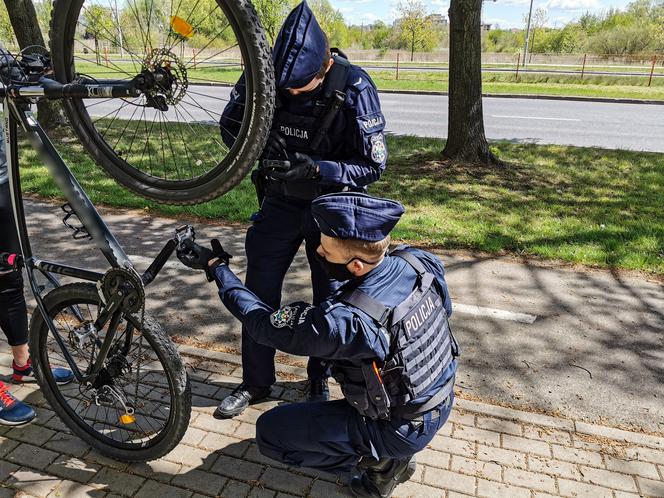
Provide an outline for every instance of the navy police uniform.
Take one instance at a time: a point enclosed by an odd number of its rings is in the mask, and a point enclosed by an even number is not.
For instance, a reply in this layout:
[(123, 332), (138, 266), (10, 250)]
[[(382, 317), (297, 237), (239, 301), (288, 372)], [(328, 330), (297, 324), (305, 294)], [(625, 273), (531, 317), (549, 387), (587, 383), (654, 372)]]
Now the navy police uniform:
[[(434, 255), (414, 248), (400, 247), (362, 277), (352, 279), (318, 306), (298, 302), (276, 309), (243, 285), (226, 264), (221, 264), (213, 271), (221, 299), (230, 312), (242, 322), (248, 335), (258, 344), (296, 355), (311, 355), (327, 360), (346, 398), (336, 401), (284, 405), (270, 410), (258, 418), (256, 441), (263, 455), (290, 465), (305, 466), (342, 474), (365, 462), (366, 471), (355, 485), (372, 491), (361, 496), (389, 496), (396, 483), (406, 481), (412, 474), (412, 456), (426, 447), (451, 412), (458, 350), (447, 321), (452, 309), (442, 264)], [(396, 202), (354, 193), (339, 193), (322, 196), (312, 202), (313, 217), (322, 232), (332, 237), (376, 241), (385, 239), (403, 212), (403, 206)], [(387, 488), (370, 484), (382, 481)]]
[[(367, 73), (338, 55), (334, 55), (335, 62), (320, 87), (311, 92), (296, 96), (290, 95), (287, 89), (304, 87), (314, 79), (328, 53), (327, 40), (307, 3), (303, 2), (291, 12), (277, 38), (273, 52), (278, 95), (272, 133), (285, 145), (286, 157), (272, 157), (265, 153), (263, 159), (290, 159), (295, 152), (307, 154), (315, 161), (318, 171), (315, 178), (286, 181), (274, 179), (262, 167), (262, 161), (252, 177), (256, 184), (260, 183), (264, 192), (259, 211), (252, 217), (253, 223), (246, 235), (246, 250), (248, 261), (246, 285), (263, 302), (272, 308), (279, 308), (284, 277), (303, 240), (311, 271), (314, 304), (319, 304), (341, 284), (327, 277), (315, 259), (315, 252), (321, 238), (311, 214), (311, 200), (323, 194), (342, 191), (364, 191), (367, 186), (379, 178), (386, 165), (387, 153), (384, 134), (385, 119), (382, 113), (376, 87)], [(257, 342), (244, 328), (242, 339), (243, 382), (246, 386), (267, 387), (275, 382), (274, 346)], [(220, 120), (221, 135), (227, 145), (232, 145), (239, 130), (246, 100), (244, 75), (233, 89), (230, 100)], [(326, 378), (326, 369), (321, 361), (311, 358), (308, 369), (310, 379)]]

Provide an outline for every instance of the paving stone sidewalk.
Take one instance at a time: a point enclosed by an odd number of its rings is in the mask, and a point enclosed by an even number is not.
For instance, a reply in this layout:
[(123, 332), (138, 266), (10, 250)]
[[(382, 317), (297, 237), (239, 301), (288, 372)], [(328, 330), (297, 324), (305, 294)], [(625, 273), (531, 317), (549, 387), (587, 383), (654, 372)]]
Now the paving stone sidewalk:
[[(241, 378), (239, 358), (230, 354), (205, 351), (181, 344), (180, 349), (188, 362), (194, 395), (191, 425), (182, 442), (174, 451), (162, 459), (145, 464), (123, 464), (101, 456), (69, 432), (49, 408), (35, 385), (24, 385), (14, 390), (17, 396), (37, 407), (38, 420), (25, 428), (0, 428), (0, 496), (73, 497), (138, 496), (142, 498), (198, 497), (205, 496), (268, 498), (298, 496), (329, 498), (349, 496), (346, 489), (331, 476), (306, 469), (291, 469), (260, 456), (253, 440), (256, 420), (262, 412), (281, 403), (301, 400), (305, 373), (301, 368), (278, 364), (280, 381), (273, 391), (273, 399), (251, 408), (234, 420), (218, 421), (211, 416), (218, 403)], [(426, 450), (418, 455), (418, 469), (413, 479), (397, 488), (395, 497), (521, 497), (542, 498), (551, 496), (620, 498), (634, 496), (664, 497), (664, 438), (504, 408), (458, 398), (451, 418)], [(0, 344), (0, 379), (8, 375), (11, 361), (6, 344)], [(336, 385), (332, 387), (333, 396), (341, 395)]]

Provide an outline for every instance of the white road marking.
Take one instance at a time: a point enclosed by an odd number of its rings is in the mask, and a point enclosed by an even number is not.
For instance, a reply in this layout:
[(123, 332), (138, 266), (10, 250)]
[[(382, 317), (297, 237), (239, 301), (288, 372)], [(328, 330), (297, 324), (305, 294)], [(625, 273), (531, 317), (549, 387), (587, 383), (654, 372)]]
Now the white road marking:
[[(478, 316), (482, 316), (497, 319), (529, 324), (534, 323), (538, 316), (497, 309), (488, 308), (458, 303), (453, 303), (453, 309), (456, 312)], [(153, 262), (152, 258), (134, 255), (128, 256), (132, 263), (141, 266), (140, 270), (144, 271)], [(175, 258), (167, 262), (164, 266), (165, 269), (174, 269), (197, 273), (200, 270), (194, 270), (185, 266)], [(236, 272), (237, 275), (245, 272)]]
[(502, 310), (458, 303), (453, 303), (453, 311), (470, 315), (488, 317), (503, 320), (511, 321), (528, 324), (533, 324), (538, 317), (533, 315)]
[(491, 117), (495, 118), (518, 119), (542, 120), (549, 121), (557, 121), (578, 122), (582, 121), (580, 119), (572, 118), (561, 118), (543, 117), (525, 116), (503, 115), (491, 115)]

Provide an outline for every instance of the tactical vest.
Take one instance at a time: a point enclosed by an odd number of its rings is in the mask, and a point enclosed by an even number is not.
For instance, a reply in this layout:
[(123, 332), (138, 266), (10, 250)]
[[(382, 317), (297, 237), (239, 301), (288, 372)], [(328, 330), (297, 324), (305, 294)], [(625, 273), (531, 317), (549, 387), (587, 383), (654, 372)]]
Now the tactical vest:
[(280, 102), (278, 96), (272, 127), (284, 137), (289, 151), (300, 152), (323, 158), (328, 157), (338, 148), (339, 144), (334, 144), (328, 134), (333, 123), (346, 100), (346, 87), (351, 64), (344, 55), (333, 54), (334, 63), (325, 78), (320, 96), (315, 102), (311, 113), (306, 115), (289, 112)]
[(388, 356), (382, 364), (367, 360), (360, 365), (346, 361), (335, 361), (332, 366), (332, 374), (339, 383), (346, 398), (362, 415), (374, 419), (389, 419), (393, 416), (409, 419), (432, 410), (445, 401), (453, 391), (454, 377), (450, 380), (427, 401), (420, 404), (411, 403), (428, 393), (451, 363), (459, 354), (459, 349), (451, 331), (447, 313), (444, 307), (442, 293), (433, 274), (428, 272), (420, 260), (404, 247), (396, 248), (390, 255), (404, 259), (417, 273), (417, 283), (411, 294), (401, 303), (390, 309), (356, 288), (343, 291), (338, 300), (359, 309), (372, 318), (389, 341), (390, 347)]
[[(339, 141), (333, 141), (329, 134), (330, 129), (346, 101), (346, 87), (351, 64), (342, 52), (333, 53), (334, 64), (325, 78), (320, 96), (315, 102), (311, 113), (306, 115), (289, 112), (280, 102), (278, 95), (273, 124), (273, 129), (279, 132), (286, 142), (288, 151), (305, 153), (315, 158), (332, 159), (343, 144)], [(320, 187), (315, 180), (304, 180), (288, 182), (273, 181), (267, 177), (266, 186), (268, 194), (275, 194), (307, 200), (312, 200), (320, 195), (341, 191), (341, 187)]]

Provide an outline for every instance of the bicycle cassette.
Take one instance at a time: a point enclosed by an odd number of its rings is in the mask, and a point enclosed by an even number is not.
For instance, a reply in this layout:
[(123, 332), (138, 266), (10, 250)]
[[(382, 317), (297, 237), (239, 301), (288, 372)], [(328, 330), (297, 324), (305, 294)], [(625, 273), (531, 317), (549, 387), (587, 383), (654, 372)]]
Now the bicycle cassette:
[(145, 301), (144, 287), (139, 275), (135, 272), (127, 269), (119, 268), (114, 268), (107, 271), (100, 282), (100, 289), (106, 304), (122, 296), (121, 309), (126, 313), (135, 313), (141, 310)]

